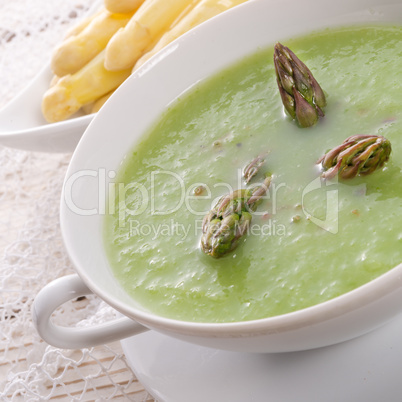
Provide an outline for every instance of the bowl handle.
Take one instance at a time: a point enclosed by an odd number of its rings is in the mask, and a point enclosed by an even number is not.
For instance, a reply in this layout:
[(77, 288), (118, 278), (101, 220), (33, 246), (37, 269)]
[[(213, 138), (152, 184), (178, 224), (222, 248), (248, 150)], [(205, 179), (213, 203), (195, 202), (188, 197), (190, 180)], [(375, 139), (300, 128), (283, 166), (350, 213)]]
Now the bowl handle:
[(128, 337), (148, 330), (149, 329), (136, 322), (126, 317), (118, 318), (108, 322), (100, 324), (87, 328), (80, 327), (72, 328), (56, 325), (51, 321), (51, 316), (55, 309), (67, 301), (86, 295), (93, 293), (84, 283), (78, 275), (68, 275), (55, 280), (47, 285), (39, 292), (34, 301), (32, 310), (33, 322), (39, 334), (45, 341), (54, 346), (67, 349), (77, 349), (89, 347), (107, 343)]

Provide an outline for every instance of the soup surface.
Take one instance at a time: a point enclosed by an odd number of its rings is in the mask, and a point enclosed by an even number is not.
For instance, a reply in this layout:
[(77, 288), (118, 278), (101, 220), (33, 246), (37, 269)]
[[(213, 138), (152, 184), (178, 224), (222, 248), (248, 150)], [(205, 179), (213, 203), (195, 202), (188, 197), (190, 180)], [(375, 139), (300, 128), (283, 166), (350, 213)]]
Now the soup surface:
[[(109, 203), (110, 213), (105, 217), (104, 228), (106, 251), (116, 277), (126, 291), (147, 309), (161, 315), (182, 320), (206, 322), (228, 322), (257, 319), (287, 313), (326, 301), (364, 284), (402, 262), (402, 90), (402, 29), (398, 26), (355, 26), (325, 30), (283, 42), (308, 66), (327, 95), (326, 116), (313, 128), (300, 128), (285, 115), (277, 88), (273, 62), (273, 46), (238, 63), (197, 86), (175, 102), (127, 156), (116, 176), (115, 196)], [(274, 175), (271, 187), (253, 217), (249, 233), (243, 237), (234, 251), (217, 260), (205, 254), (199, 248), (202, 219), (220, 196), (247, 185), (242, 178), (242, 168), (255, 157), (267, 153), (266, 162), (253, 182), (261, 182), (265, 171)], [(320, 168), (314, 163), (328, 150), (354, 134), (378, 134), (390, 139), (393, 148), (389, 162), (371, 175), (350, 180), (325, 182), (319, 179)]]

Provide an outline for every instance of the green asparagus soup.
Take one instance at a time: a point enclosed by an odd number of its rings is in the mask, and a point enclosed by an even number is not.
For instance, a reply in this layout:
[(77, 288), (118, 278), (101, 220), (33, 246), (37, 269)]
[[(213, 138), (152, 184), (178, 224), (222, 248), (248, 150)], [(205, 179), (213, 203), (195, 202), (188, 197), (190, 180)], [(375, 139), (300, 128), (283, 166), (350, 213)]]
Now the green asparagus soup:
[[(355, 26), (325, 30), (283, 42), (307, 65), (327, 95), (325, 114), (314, 127), (301, 128), (285, 114), (278, 91), (273, 63), (273, 47), (255, 54), (198, 85), (175, 102), (127, 156), (116, 176), (115, 198), (111, 199), (104, 224), (105, 246), (114, 274), (126, 292), (146, 309), (166, 317), (201, 322), (229, 322), (258, 319), (287, 313), (320, 303), (345, 293), (379, 276), (402, 262), (402, 190), (401, 186), (402, 154), (402, 29), (398, 26)], [(272, 176), (271, 186), (253, 214), (249, 230), (240, 240), (236, 249), (221, 258), (214, 258), (202, 252), (200, 246), (202, 219), (221, 196), (252, 185), (244, 182), (241, 169), (257, 155), (265, 155), (265, 163), (253, 179), (253, 183), (260, 183), (268, 171)], [(356, 134), (382, 135), (392, 142), (392, 151), (389, 161), (374, 173), (349, 180), (320, 180), (321, 171), (316, 162), (324, 153)]]

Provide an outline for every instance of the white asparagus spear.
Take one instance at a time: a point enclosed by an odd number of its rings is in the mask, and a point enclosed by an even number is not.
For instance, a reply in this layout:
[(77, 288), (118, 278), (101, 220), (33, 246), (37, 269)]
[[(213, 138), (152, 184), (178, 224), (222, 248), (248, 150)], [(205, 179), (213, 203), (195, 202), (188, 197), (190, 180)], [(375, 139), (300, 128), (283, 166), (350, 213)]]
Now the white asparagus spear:
[(61, 43), (55, 50), (52, 55), (51, 66), (52, 70), (56, 75), (61, 76), (69, 74), (73, 74), (79, 70), (84, 66), (100, 52), (104, 49), (112, 36), (116, 33), (118, 29), (124, 27), (132, 17), (133, 13), (127, 14), (112, 14), (104, 8), (83, 30), (76, 35), (70, 36)]
[(71, 36), (77, 35), (90, 24), (93, 19), (97, 17), (101, 12), (103, 10), (99, 10), (94, 14), (85, 18), (71, 28), (65, 35), (64, 39), (65, 39)]
[(143, 0), (104, 0), (104, 4), (106, 9), (112, 13), (128, 13), (133, 12), (145, 1)]
[(105, 68), (111, 71), (116, 71), (124, 69), (132, 68), (138, 59), (149, 46), (155, 42), (163, 32), (169, 29), (179, 16), (181, 16), (188, 10), (192, 9), (198, 1), (196, 0), (146, 0), (134, 15), (125, 27), (120, 29), (111, 39), (106, 47)]
[(75, 74), (64, 76), (53, 86), (45, 92), (42, 102), (42, 112), (45, 118), (49, 122), (55, 122), (63, 120), (69, 117), (77, 111), (84, 105), (93, 102), (109, 92), (117, 88), (131, 73), (131, 69), (114, 72), (109, 71), (104, 68), (104, 50)]
[(81, 109), (85, 114), (88, 114), (97, 113), (103, 105), (109, 98), (113, 93), (115, 91), (112, 91), (102, 96), (98, 99), (93, 102), (83, 105)]
[(245, 2), (246, 0), (202, 0), (186, 15), (170, 30), (163, 35), (152, 49), (141, 57), (134, 66), (133, 71), (140, 67), (146, 61), (160, 50), (186, 32), (205, 21), (235, 6)]

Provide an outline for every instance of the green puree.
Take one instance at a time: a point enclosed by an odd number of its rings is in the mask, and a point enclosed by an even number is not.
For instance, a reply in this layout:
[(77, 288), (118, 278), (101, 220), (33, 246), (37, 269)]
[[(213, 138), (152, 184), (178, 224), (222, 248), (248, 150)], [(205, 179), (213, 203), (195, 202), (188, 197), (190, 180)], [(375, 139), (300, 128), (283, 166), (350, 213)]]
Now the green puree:
[[(276, 84), (272, 58), (273, 46), (221, 72), (181, 97), (162, 117), (127, 157), (115, 180), (127, 186), (126, 198), (116, 190), (115, 213), (106, 216), (104, 228), (106, 251), (115, 275), (126, 291), (147, 309), (163, 316), (192, 321), (223, 322), (257, 319), (286, 313), (317, 304), (347, 292), (375, 278), (402, 262), (402, 190), (400, 181), (402, 166), (402, 28), (387, 26), (356, 26), (322, 31), (284, 42), (309, 67), (327, 95), (326, 117), (314, 127), (302, 129), (285, 116)], [(241, 170), (251, 159), (264, 152), (269, 152), (264, 169), (274, 174), (269, 194), (252, 217), (252, 232), (243, 237), (237, 249), (219, 260), (206, 255), (199, 248), (201, 220), (219, 196), (246, 185), (241, 179)], [(326, 185), (317, 180), (321, 170), (315, 163), (319, 157), (354, 134), (378, 134), (389, 138), (393, 148), (389, 163), (369, 176)], [(194, 188), (202, 184), (212, 192), (204, 191), (201, 196), (194, 196)], [(138, 215), (127, 214), (126, 207)], [(262, 171), (254, 181), (262, 180)]]

